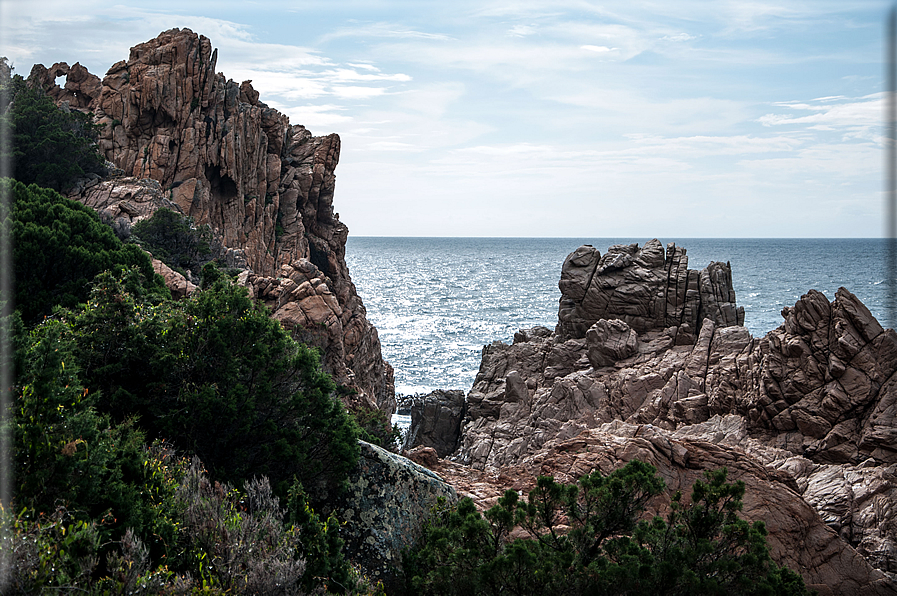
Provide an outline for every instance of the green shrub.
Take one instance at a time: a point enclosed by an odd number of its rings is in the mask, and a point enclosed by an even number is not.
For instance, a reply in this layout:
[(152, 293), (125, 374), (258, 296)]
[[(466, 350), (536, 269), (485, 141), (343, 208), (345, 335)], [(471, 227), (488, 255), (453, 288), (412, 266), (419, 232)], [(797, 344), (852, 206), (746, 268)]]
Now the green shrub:
[(357, 461), (359, 451), (355, 425), (333, 394), (336, 385), (321, 369), (316, 351), (295, 342), (267, 310), (224, 276), (186, 300), (152, 305), (138, 303), (112, 274), (100, 275), (86, 307), (67, 316), (72, 324), (85, 385), (100, 395), (98, 407), (120, 421), (136, 415), (150, 439), (167, 438), (182, 451), (199, 456), (215, 480), (239, 484), (259, 474), (270, 478), (276, 494), (285, 498), (294, 476), (299, 478), (312, 495), (323, 498), (328, 491), (336, 490)]
[(31, 511), (25, 510), (18, 516), (13, 516), (11, 511), (0, 507), (0, 516), (4, 531), (0, 533), (0, 550), (10, 557), (4, 562), (8, 565), (0, 579), (0, 589), (5, 596), (56, 593), (67, 591), (89, 592), (92, 581), (92, 575), (97, 565), (101, 539), (96, 524), (72, 518), (63, 507), (37, 518)]
[(77, 202), (64, 198), (55, 191), (0, 178), (1, 192), (9, 192), (12, 197), (12, 223), (5, 217), (2, 223), (12, 228), (16, 297), (16, 305), (27, 325), (31, 324), (50, 314), (54, 306), (73, 307), (87, 300), (92, 279), (101, 272), (108, 270), (121, 271), (133, 267), (140, 274), (130, 280), (132, 290), (160, 299), (170, 295), (161, 278), (154, 273), (149, 256), (136, 246), (121, 243), (108, 226), (103, 225), (93, 210)]
[[(745, 487), (741, 482), (727, 483), (725, 469), (705, 473), (705, 480), (694, 483), (690, 504), (682, 504), (681, 494), (674, 497), (670, 516), (638, 522), (648, 500), (662, 491), (663, 483), (650, 465), (634, 461), (604, 477), (597, 471), (580, 479), (578, 485), (562, 485), (550, 477), (541, 477), (525, 502), (511, 489), (482, 516), (470, 499), (462, 499), (456, 507), (438, 506), (424, 530), (422, 545), (402, 556), (408, 594), (473, 596), (483, 594), (578, 594), (786, 595), (807, 593), (800, 576), (771, 562), (765, 540), (766, 532), (762, 522), (749, 523), (737, 517)], [(515, 530), (525, 532), (528, 538), (509, 538)]]
[[(392, 424), (386, 413), (381, 410), (362, 407), (350, 412), (359, 428), (360, 438), (365, 441), (395, 452), (401, 447), (402, 434), (398, 426)], [(341, 386), (336, 389), (341, 394), (347, 391), (345, 387)]]
[(198, 228), (194, 225), (192, 218), (186, 217), (165, 207), (156, 211), (151, 218), (139, 222), (132, 227), (132, 232), (149, 252), (172, 268), (181, 271), (188, 269), (195, 275), (199, 274), (201, 265), (209, 260), (211, 232), (207, 226)]
[(0, 125), (9, 127), (13, 144), (12, 154), (0, 155), (0, 159), (13, 158), (16, 179), (26, 184), (35, 184), (56, 190), (67, 190), (76, 179), (88, 173), (105, 173), (104, 163), (96, 144), (98, 129), (92, 122), (92, 115), (73, 110), (67, 111), (58, 108), (52, 99), (42, 90), (29, 88), (17, 74), (10, 85), (13, 97), (12, 106), (0, 121)]
[(16, 360), (23, 364), (17, 375), (18, 393), (15, 398), (14, 423), (16, 507), (26, 507), (37, 517), (51, 515), (59, 505), (65, 507), (69, 515), (80, 521), (100, 520), (103, 539), (119, 535), (127, 526), (141, 532), (152, 525), (152, 511), (142, 496), (145, 482), (143, 437), (130, 420), (114, 425), (107, 416), (95, 412), (93, 397), (81, 383), (72, 340), (65, 323), (49, 320), (31, 332), (23, 344)]

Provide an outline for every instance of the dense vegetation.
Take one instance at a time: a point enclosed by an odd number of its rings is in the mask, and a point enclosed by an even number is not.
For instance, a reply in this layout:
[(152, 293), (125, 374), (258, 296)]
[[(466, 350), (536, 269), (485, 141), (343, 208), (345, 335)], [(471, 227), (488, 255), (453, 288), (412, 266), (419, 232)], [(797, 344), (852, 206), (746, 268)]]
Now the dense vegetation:
[(35, 184), (57, 190), (67, 190), (78, 178), (90, 173), (104, 173), (105, 161), (96, 149), (97, 129), (92, 120), (92, 115), (73, 110), (58, 109), (54, 101), (43, 90), (30, 87), (20, 75), (14, 75), (9, 82), (0, 81), (10, 102), (9, 109), (0, 115), (0, 125), (9, 127), (13, 144), (11, 153), (0, 154), (0, 159), (13, 159), (16, 179), (26, 184)]
[[(15, 230), (16, 282), (37, 290), (21, 297), (22, 310), (5, 322), (15, 337), (15, 509), (2, 512), (17, 531), (1, 546), (17, 553), (10, 593), (33, 593), (43, 586), (77, 588), (91, 593), (158, 592), (164, 584), (171, 593), (189, 593), (197, 588), (220, 594), (253, 585), (258, 593), (299, 593), (324, 588), (338, 592), (355, 590), (357, 577), (342, 554), (336, 519), (319, 517), (314, 509), (337, 491), (358, 457), (357, 426), (334, 396), (335, 384), (321, 371), (317, 352), (297, 343), (240, 288), (208, 264), (202, 290), (177, 303), (161, 293), (144, 253), (117, 240), (89, 211), (47, 189), (0, 180), (15, 199), (3, 223)], [(31, 282), (28, 260), (50, 267), (55, 274)], [(95, 260), (101, 273), (89, 278)]]
[(211, 230), (207, 227), (198, 228), (190, 217), (185, 217), (167, 208), (163, 208), (156, 211), (150, 218), (139, 222), (133, 226), (132, 232), (140, 243), (156, 258), (166, 263), (169, 267), (182, 273), (188, 270), (195, 276), (199, 275), (202, 265), (211, 260), (210, 251)]
[(664, 484), (650, 465), (634, 461), (606, 476), (597, 471), (581, 478), (578, 484), (565, 485), (543, 475), (524, 501), (511, 489), (482, 516), (469, 499), (463, 499), (454, 507), (440, 506), (428, 523), (421, 546), (405, 553), (404, 562), (407, 594), (468, 596), (509, 594), (520, 595), (798, 595), (807, 593), (800, 576), (771, 562), (765, 540), (766, 532), (763, 522), (749, 523), (737, 517), (744, 491), (743, 482), (728, 483), (726, 469), (705, 473), (705, 480), (694, 483), (690, 502), (683, 502), (680, 493), (674, 496), (668, 517), (639, 521), (649, 499), (663, 491)]
[(141, 275), (132, 277), (131, 291), (160, 301), (168, 292), (161, 278), (154, 275), (149, 256), (136, 246), (120, 242), (108, 226), (102, 224), (93, 209), (65, 198), (51, 190), (8, 180), (0, 180), (0, 192), (12, 199), (11, 210), (17, 307), (28, 324), (50, 314), (54, 306), (73, 307), (87, 300), (93, 277), (104, 271), (120, 272), (135, 267)]

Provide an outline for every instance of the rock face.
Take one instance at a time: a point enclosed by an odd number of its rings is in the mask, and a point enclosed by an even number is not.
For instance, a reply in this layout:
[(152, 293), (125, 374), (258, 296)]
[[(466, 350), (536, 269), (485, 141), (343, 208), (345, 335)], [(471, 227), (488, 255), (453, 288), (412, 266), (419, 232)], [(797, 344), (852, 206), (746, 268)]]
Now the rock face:
[(458, 499), (455, 490), (434, 473), (407, 459), (360, 440), (362, 450), (357, 470), (348, 480), (348, 489), (337, 505), (338, 518), (346, 523), (341, 534), (346, 541), (347, 550), (355, 555), (354, 561), (362, 566), (371, 580), (382, 580), (388, 590), (395, 579), (395, 566), (401, 564), (401, 549), (411, 546), (421, 535), (423, 522), (440, 497), (445, 497), (449, 503)]
[[(644, 247), (615, 247), (602, 259), (592, 247), (578, 248), (563, 265), (560, 321), (555, 333), (543, 327), (517, 332), (512, 345), (496, 342), (484, 348), (480, 369), (469, 395), (461, 445), (451, 460), (474, 469), (480, 477), (529, 478), (545, 473), (572, 480), (597, 465), (607, 471), (637, 456), (656, 465), (670, 486), (687, 488), (701, 470), (724, 466), (748, 484), (745, 517), (767, 520), (773, 552), (812, 583), (828, 584), (836, 594), (856, 594), (859, 585), (874, 584), (879, 593), (897, 593), (897, 534), (894, 524), (897, 501), (897, 333), (883, 329), (855, 296), (841, 287), (832, 302), (813, 290), (783, 312), (784, 324), (759, 340), (738, 324), (744, 319), (734, 304), (729, 267), (716, 264), (695, 275), (684, 269), (684, 250), (672, 246), (664, 260), (660, 244), (653, 240)], [(696, 280), (695, 292), (671, 299), (671, 279)], [(691, 312), (707, 315), (691, 337)], [(648, 290), (636, 287), (638, 278), (646, 280)], [(450, 481), (462, 474), (448, 470)], [(489, 495), (481, 486), (470, 491)]]
[[(395, 407), (392, 368), (383, 361), (376, 331), (368, 321), (344, 260), (347, 231), (332, 206), (340, 144), (338, 135), (315, 137), (301, 125), (291, 125), (286, 116), (262, 103), (248, 80), (238, 84), (215, 72), (218, 50), (213, 50), (210, 40), (187, 29), (173, 29), (131, 49), (129, 60), (113, 64), (101, 82), (77, 64), (70, 68), (62, 62), (48, 69), (38, 64), (32, 71), (31, 82), (43, 85), (61, 103), (93, 111), (102, 129), (98, 146), (124, 177), (79, 184), (70, 195), (100, 211), (122, 236), (127, 234), (131, 225), (165, 205), (193, 218), (197, 225), (210, 225), (218, 242), (218, 256), (227, 266), (251, 269), (244, 282), (258, 298), (277, 307), (274, 314), (300, 337), (323, 349), (325, 367), (338, 382), (358, 392), (358, 400), (391, 413)], [(55, 85), (55, 77), (68, 74), (64, 90)], [(314, 291), (294, 291), (308, 281)]]
[(565, 338), (582, 338), (593, 324), (602, 319), (620, 319), (638, 333), (675, 327), (681, 343), (691, 343), (705, 317), (718, 326), (743, 325), (744, 309), (736, 307), (729, 263), (713, 262), (701, 271), (689, 270), (686, 250), (670, 242), (665, 253), (662, 244), (654, 238), (641, 248), (636, 244), (611, 246), (605, 256), (589, 245), (584, 245), (568, 256), (564, 263), (559, 284), (561, 294), (557, 334)]
[(438, 457), (447, 457), (459, 447), (461, 423), (466, 412), (465, 392), (458, 390), (437, 390), (420, 398), (414, 398), (410, 409), (411, 423), (403, 447), (404, 451), (419, 447), (429, 447), (434, 449)]
[[(95, 110), (102, 90), (102, 85), (99, 77), (88, 72), (86, 68), (76, 62), (71, 68), (64, 62), (60, 62), (53, 65), (48, 69), (39, 64), (34, 65), (28, 79), (33, 84), (38, 84), (59, 104), (65, 103), (75, 109)], [(64, 88), (59, 86), (56, 82), (56, 77), (66, 76), (66, 82)]]

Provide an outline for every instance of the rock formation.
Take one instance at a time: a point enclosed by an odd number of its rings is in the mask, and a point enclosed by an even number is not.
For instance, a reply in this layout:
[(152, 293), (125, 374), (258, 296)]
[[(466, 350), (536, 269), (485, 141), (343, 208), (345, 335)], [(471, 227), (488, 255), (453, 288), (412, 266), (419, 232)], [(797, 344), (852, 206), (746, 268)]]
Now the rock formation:
[(466, 407), (464, 392), (459, 390), (437, 390), (423, 396), (414, 398), (410, 409), (411, 423), (402, 449), (408, 450), (418, 447), (431, 447), (439, 457), (446, 457), (455, 451), (459, 444), (461, 422), (464, 418)]
[[(465, 494), (464, 466), (471, 466), (480, 480), (467, 487), (482, 499), (498, 496), (485, 487), (504, 478), (512, 488), (523, 489), (537, 474), (552, 474), (570, 482), (596, 466), (607, 471), (635, 457), (656, 465), (670, 487), (686, 489), (702, 470), (725, 466), (748, 484), (745, 517), (767, 520), (773, 553), (813, 583), (830, 585), (834, 593), (853, 594), (861, 586), (876, 586), (870, 593), (897, 593), (897, 379), (897, 332), (883, 329), (855, 296), (841, 287), (831, 304), (820, 292), (811, 291), (784, 312), (784, 325), (757, 340), (742, 326), (743, 311), (736, 307), (729, 266), (716, 263), (699, 273), (685, 269), (684, 250), (670, 244), (665, 258), (660, 243), (652, 240), (643, 247), (614, 247), (601, 259), (592, 247), (580, 248), (565, 261), (560, 284), (562, 295), (557, 331), (541, 327), (517, 332), (512, 346), (497, 342), (483, 348), (482, 364), (468, 397), (459, 450), (439, 470)], [(699, 325), (693, 322), (696, 312), (706, 316)]]
[[(30, 81), (44, 87), (60, 103), (93, 111), (101, 129), (99, 148), (124, 177), (83, 181), (69, 195), (97, 209), (121, 235), (127, 235), (130, 226), (165, 205), (193, 218), (197, 225), (210, 225), (216, 238), (220, 260), (228, 266), (252, 270), (242, 280), (256, 297), (277, 308), (274, 314), (299, 337), (323, 349), (325, 369), (355, 394), (354, 401), (392, 413), (394, 409), (393, 369), (382, 359), (379, 341), (352, 282), (344, 259), (347, 231), (332, 206), (340, 144), (338, 135), (315, 137), (301, 125), (291, 125), (287, 117), (263, 103), (249, 81), (238, 84), (215, 71), (218, 50), (213, 50), (210, 40), (187, 29), (173, 29), (131, 49), (130, 58), (113, 65), (101, 82), (79, 65), (34, 66)], [(55, 84), (55, 76), (68, 75), (64, 89)]]
[(341, 536), (346, 542), (348, 551), (354, 553), (356, 562), (362, 566), (371, 580), (382, 581), (388, 589), (395, 578), (396, 566), (401, 564), (401, 551), (421, 536), (422, 522), (441, 496), (450, 503), (458, 499), (455, 490), (435, 474), (407, 459), (360, 440), (361, 454), (357, 467), (348, 480), (348, 488), (336, 505), (339, 518), (344, 524), (341, 528)]
[(567, 338), (582, 338), (592, 325), (602, 319), (620, 319), (638, 333), (675, 327), (681, 344), (692, 343), (705, 317), (718, 326), (743, 325), (744, 309), (736, 307), (729, 263), (713, 262), (700, 272), (689, 268), (685, 249), (669, 244), (665, 255), (662, 244), (655, 239), (639, 248), (637, 244), (611, 246), (605, 256), (589, 245), (584, 245), (568, 256), (563, 265), (559, 286), (562, 293), (559, 309), (558, 335)]
[[(77, 62), (70, 68), (66, 62), (60, 62), (53, 65), (48, 69), (40, 64), (34, 65), (28, 78), (30, 83), (38, 85), (59, 104), (66, 103), (70, 108), (82, 109), (92, 111), (96, 109), (102, 89), (100, 78), (88, 72), (86, 68)], [(57, 77), (66, 76), (65, 86), (61, 88), (56, 82)]]

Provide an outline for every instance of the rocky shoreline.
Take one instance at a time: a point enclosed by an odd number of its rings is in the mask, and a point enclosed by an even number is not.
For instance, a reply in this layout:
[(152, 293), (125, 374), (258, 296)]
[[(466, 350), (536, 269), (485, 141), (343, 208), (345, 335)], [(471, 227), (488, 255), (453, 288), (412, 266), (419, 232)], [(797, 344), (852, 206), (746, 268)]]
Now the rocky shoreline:
[[(498, 341), (484, 347), (479, 372), (470, 391), (441, 392), (411, 403), (412, 428), (405, 446), (408, 459), (367, 447), (342, 510), (357, 561), (376, 577), (387, 579), (401, 547), (411, 543), (427, 510), (438, 496), (467, 495), (485, 509), (507, 488), (528, 490), (542, 473), (568, 482), (596, 468), (606, 473), (635, 458), (655, 465), (670, 491), (688, 488), (703, 471), (724, 466), (747, 485), (744, 516), (766, 522), (773, 557), (801, 574), (821, 594), (897, 594), (897, 333), (880, 325), (861, 302), (843, 287), (832, 302), (812, 289), (784, 313), (782, 326), (756, 339), (743, 327), (744, 312), (736, 303), (730, 265), (717, 261), (700, 271), (689, 269), (686, 249), (652, 240), (644, 245), (615, 245), (602, 254), (592, 246), (579, 247), (561, 266), (558, 326), (520, 330), (510, 346)], [(114, 167), (110, 177), (84, 179), (68, 195), (96, 209), (120, 236), (164, 206), (211, 226), (220, 260), (243, 271), (237, 279), (297, 338), (322, 350), (324, 367), (347, 391), (340, 393), (348, 406), (396, 411), (392, 368), (383, 360), (376, 329), (370, 324), (345, 262), (346, 228), (332, 208), (341, 139), (336, 135), (317, 137), (260, 101), (249, 80), (239, 84), (214, 71), (217, 55), (208, 39), (187, 29), (173, 29), (131, 49), (130, 59), (114, 64), (102, 80), (77, 65), (34, 66), (30, 80), (45, 87), (61, 106), (93, 111), (103, 128), (99, 145)], [(176, 296), (187, 295), (196, 286), (158, 261), (155, 265)], [(663, 512), (669, 496), (652, 502), (650, 512)], [(64, 89), (54, 83), (61, 74), (68, 76)]]
[[(460, 447), (442, 461), (422, 443), (407, 455), (441, 473), (461, 493), (488, 507), (507, 487), (530, 490), (537, 476), (547, 474), (568, 482), (598, 467), (604, 474), (635, 458), (655, 465), (671, 491), (684, 489), (705, 470), (726, 466), (732, 477), (746, 482), (745, 517), (766, 520), (773, 557), (799, 572), (823, 594), (897, 593), (897, 392), (893, 373), (897, 370), (897, 333), (883, 329), (860, 301), (842, 287), (831, 304), (821, 293), (812, 290), (784, 312), (784, 324), (762, 338), (753, 338), (745, 328), (731, 288), (731, 268), (718, 262), (699, 272), (688, 270), (685, 249), (653, 240), (643, 245), (613, 246), (604, 255), (587, 245), (570, 254), (561, 271), (559, 321), (555, 331), (542, 327), (518, 331), (511, 346), (498, 342), (484, 347), (480, 370), (469, 394), (459, 434), (453, 438), (448, 423), (437, 441), (443, 445), (457, 439)], [(443, 399), (421, 407), (421, 411), (444, 412)], [(662, 512), (667, 502), (659, 501), (654, 511)], [(418, 424), (433, 425), (423, 416)]]

